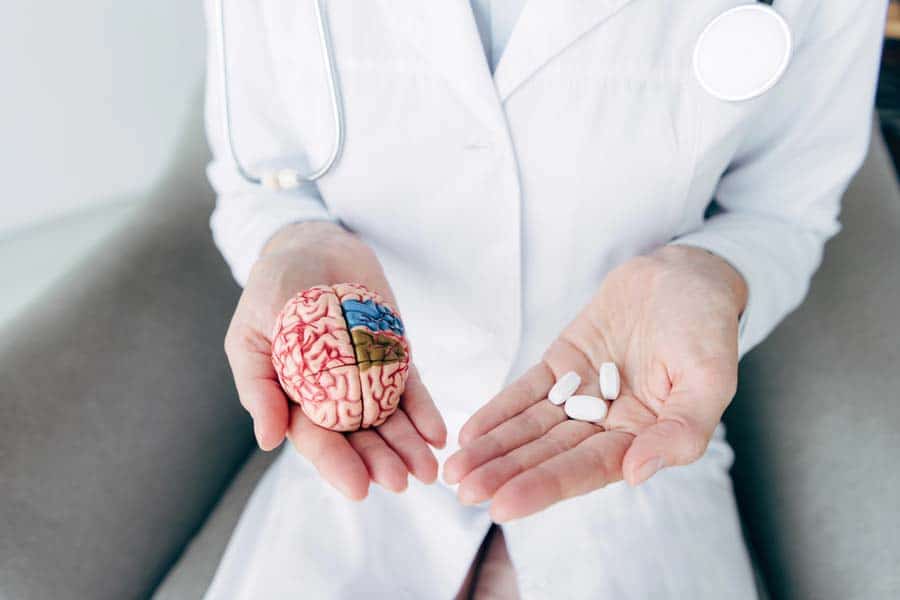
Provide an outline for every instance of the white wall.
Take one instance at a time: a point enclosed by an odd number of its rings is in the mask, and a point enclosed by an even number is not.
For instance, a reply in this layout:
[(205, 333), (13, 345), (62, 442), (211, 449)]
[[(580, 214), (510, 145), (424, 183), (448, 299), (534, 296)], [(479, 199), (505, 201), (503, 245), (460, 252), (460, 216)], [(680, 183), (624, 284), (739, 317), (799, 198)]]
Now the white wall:
[(92, 0), (39, 2), (34, 0), (5, 0), (0, 25), (0, 238), (27, 226), (137, 194), (149, 187), (162, 174), (191, 102), (197, 100), (203, 77), (204, 31), (201, 0), (156, 0), (150, 1)]

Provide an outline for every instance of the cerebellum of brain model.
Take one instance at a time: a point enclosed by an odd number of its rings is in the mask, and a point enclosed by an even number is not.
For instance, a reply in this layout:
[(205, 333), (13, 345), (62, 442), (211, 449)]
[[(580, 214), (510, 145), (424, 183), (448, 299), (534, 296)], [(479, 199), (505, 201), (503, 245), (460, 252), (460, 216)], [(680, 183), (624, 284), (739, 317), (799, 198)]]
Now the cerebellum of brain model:
[(339, 284), (332, 286), (316, 286), (301, 292), (287, 302), (277, 319), (273, 339), (272, 360), (281, 385), (289, 397), (300, 405), (305, 414), (317, 425), (336, 431), (351, 431), (378, 426), (396, 411), (407, 380), (410, 356), (403, 325), (396, 310), (385, 303), (377, 294), (358, 284)]

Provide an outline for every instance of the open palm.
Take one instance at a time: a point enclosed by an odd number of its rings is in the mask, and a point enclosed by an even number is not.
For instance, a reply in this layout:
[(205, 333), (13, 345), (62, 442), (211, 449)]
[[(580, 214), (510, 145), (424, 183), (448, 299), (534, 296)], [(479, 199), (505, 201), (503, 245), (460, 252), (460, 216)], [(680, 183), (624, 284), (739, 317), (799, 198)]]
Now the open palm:
[(397, 306), (377, 258), (363, 243), (337, 226), (327, 223), (306, 223), (286, 229), (273, 239), (264, 255), (255, 265), (242, 295), (226, 336), (225, 347), (241, 403), (253, 416), (255, 433), (261, 449), (272, 450), (288, 437), (299, 452), (312, 462), (324, 479), (351, 499), (365, 498), (371, 481), (397, 493), (406, 489), (409, 474), (429, 484), (436, 479), (438, 466), (429, 445), (439, 447), (445, 444), (446, 428), (439, 413), (413, 364), (398, 410), (380, 426), (347, 434), (327, 430), (313, 423), (295, 403), (289, 401), (280, 386), (271, 359), (272, 345), (271, 334), (278, 314), (285, 302), (299, 291), (315, 285), (357, 282), (379, 292), (390, 306)]
[[(699, 249), (670, 247), (647, 257), (634, 258), (611, 273), (590, 303), (547, 350), (542, 360), (478, 411), (460, 431), (461, 450), (448, 459), (443, 472), (447, 483), (460, 483), (459, 498), (470, 505), (491, 499), (491, 515), (498, 522), (531, 515), (561, 500), (583, 494), (624, 478), (636, 486), (664, 466), (684, 465), (700, 458), (736, 388), (738, 317), (745, 303), (746, 289), (740, 276), (726, 262)], [(602, 362), (616, 362), (622, 374), (622, 390), (600, 425), (567, 419), (563, 409), (545, 400), (556, 379), (568, 371), (577, 371), (583, 380), (579, 393), (599, 396), (598, 371)]]

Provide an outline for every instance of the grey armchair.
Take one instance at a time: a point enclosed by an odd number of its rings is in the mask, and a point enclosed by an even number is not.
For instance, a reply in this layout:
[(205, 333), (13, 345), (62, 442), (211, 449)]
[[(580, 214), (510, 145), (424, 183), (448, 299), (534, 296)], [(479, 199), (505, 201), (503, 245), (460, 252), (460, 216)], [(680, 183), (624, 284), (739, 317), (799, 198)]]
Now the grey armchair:
[[(202, 595), (246, 499), (270, 458), (254, 449), (249, 421), (237, 403), (221, 344), (238, 291), (212, 243), (206, 222), (213, 198), (201, 175), (207, 157), (197, 114), (169, 174), (138, 217), (0, 336), (0, 599), (89, 598), (196, 598)], [(900, 596), (900, 480), (897, 467), (900, 421), (900, 193), (880, 138), (875, 136), (870, 157), (846, 199), (844, 233), (830, 246), (807, 303), (742, 363), (740, 392), (725, 418), (736, 450), (735, 483), (749, 543), (770, 596), (778, 598), (887, 598)]]

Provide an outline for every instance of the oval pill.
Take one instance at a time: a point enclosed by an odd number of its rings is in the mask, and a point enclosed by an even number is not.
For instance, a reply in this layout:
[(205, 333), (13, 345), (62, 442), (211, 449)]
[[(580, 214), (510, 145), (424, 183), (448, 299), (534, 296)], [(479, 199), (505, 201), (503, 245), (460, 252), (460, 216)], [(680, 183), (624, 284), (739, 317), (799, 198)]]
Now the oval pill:
[(606, 403), (601, 399), (593, 396), (583, 395), (576, 395), (571, 397), (566, 401), (565, 408), (566, 415), (575, 420), (591, 422), (598, 422), (604, 419), (608, 411)]
[(615, 363), (611, 362), (606, 362), (601, 365), (599, 376), (599, 384), (601, 392), (601, 396), (605, 399), (611, 401), (619, 397), (621, 384), (619, 371)]
[(575, 392), (581, 384), (581, 378), (577, 372), (571, 371), (566, 373), (561, 377), (556, 382), (549, 392), (548, 398), (552, 404), (559, 406), (566, 402)]

